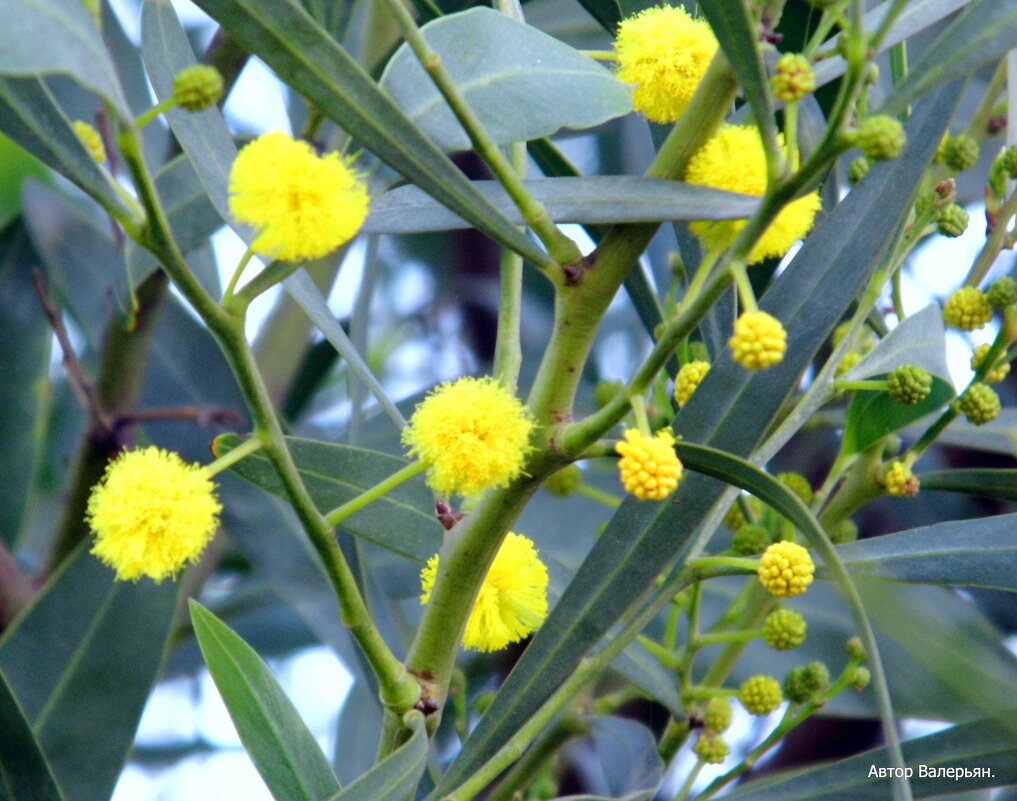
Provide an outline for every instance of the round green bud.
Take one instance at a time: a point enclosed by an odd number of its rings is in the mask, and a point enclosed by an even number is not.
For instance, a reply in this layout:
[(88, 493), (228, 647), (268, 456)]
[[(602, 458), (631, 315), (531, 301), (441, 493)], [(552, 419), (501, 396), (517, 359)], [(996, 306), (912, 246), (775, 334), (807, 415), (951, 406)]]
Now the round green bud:
[(1011, 179), (1017, 179), (1017, 146), (1011, 146), (1004, 151), (1001, 160), (1002, 167)]
[(805, 504), (810, 504), (813, 499), (813, 489), (807, 478), (799, 473), (789, 471), (777, 474), (777, 479), (796, 494)]
[[(1011, 305), (1017, 302), (1017, 282), (1008, 276), (1002, 276), (994, 281), (989, 287), (986, 293), (986, 297), (992, 307), (1001, 309)], [(1017, 146), (1013, 149), (1017, 152)]]
[(708, 732), (704, 732), (698, 738), (692, 749), (698, 758), (703, 762), (711, 764), (719, 764), (723, 762), (730, 752), (730, 748), (723, 738), (715, 734)]
[(801, 704), (809, 701), (829, 684), (829, 671), (822, 662), (812, 662), (806, 665), (794, 668), (786, 675), (784, 685), (784, 695), (792, 702)]
[(843, 544), (855, 541), (858, 536), (858, 526), (852, 519), (846, 519), (839, 522), (829, 533), (832, 544)]
[(975, 382), (961, 396), (957, 402), (960, 410), (973, 425), (982, 425), (991, 421), (997, 416), (1001, 408), (999, 396), (989, 385), (981, 382)]
[(739, 503), (735, 502), (724, 515), (723, 522), (730, 530), (736, 531), (746, 524), (746, 519)]
[(802, 644), (806, 638), (807, 625), (805, 619), (798, 613), (789, 609), (783, 608), (775, 611), (766, 618), (762, 629), (764, 641), (772, 648), (779, 650), (787, 650), (795, 648)]
[(747, 523), (738, 528), (732, 540), (732, 548), (739, 556), (752, 556), (760, 554), (772, 543), (772, 538), (768, 530), (760, 525)]
[(853, 350), (845, 353), (835, 371), (835, 376), (840, 376), (846, 373), (862, 361), (865, 355), (861, 351)]
[(961, 172), (972, 167), (977, 163), (979, 156), (979, 145), (975, 139), (965, 134), (960, 134), (948, 138), (941, 148), (940, 158), (943, 164), (954, 172)]
[(209, 108), (221, 99), (224, 89), (223, 78), (217, 69), (211, 66), (202, 64), (195, 64), (182, 70), (175, 75), (173, 86), (173, 98), (180, 107), (191, 112), (200, 111)]
[[(1010, 372), (1010, 363), (1004, 362), (993, 369), (987, 370), (982, 378), (985, 383), (992, 384), (1002, 381)], [(973, 371), (979, 369), (991, 350), (991, 344), (984, 344), (975, 348), (970, 361), (970, 366)]]
[(950, 238), (960, 237), (965, 231), (969, 222), (969, 215), (961, 206), (952, 203), (942, 207), (938, 212), (936, 218), (936, 227), (939, 234)]
[(963, 330), (973, 330), (981, 328), (992, 318), (992, 308), (983, 292), (976, 287), (966, 286), (958, 289), (949, 298), (943, 308), (943, 317), (945, 322)]
[(848, 680), (852, 687), (857, 691), (863, 690), (869, 683), (871, 679), (870, 671), (865, 666), (855, 666), (852, 670)]
[(771, 79), (771, 84), (775, 97), (786, 102), (795, 102), (815, 90), (815, 76), (809, 59), (802, 54), (786, 53), (777, 60), (775, 72)]
[(717, 697), (712, 697), (709, 702), (704, 713), (704, 726), (707, 731), (716, 734), (724, 732), (730, 725), (732, 718), (732, 710), (729, 702), (725, 698)]
[(618, 393), (624, 391), (624, 384), (620, 382), (603, 380), (598, 382), (595, 386), (593, 396), (594, 402), (597, 408), (600, 409), (607, 405)]
[(906, 142), (906, 138), (903, 127), (898, 120), (887, 115), (874, 115), (862, 121), (858, 126), (856, 143), (863, 155), (871, 161), (883, 161), (895, 158), (900, 152)]
[(861, 662), (867, 660), (867, 653), (859, 636), (855, 635), (846, 641), (845, 650), (849, 658), (853, 661)]
[(573, 494), (579, 487), (582, 483), (582, 472), (577, 465), (573, 464), (565, 467), (549, 476), (545, 482), (544, 486), (550, 492), (555, 495), (563, 497)]
[(887, 381), (889, 385), (888, 393), (895, 402), (907, 405), (914, 405), (922, 401), (930, 394), (932, 386), (932, 376), (924, 369), (918, 365), (900, 365), (889, 374)]
[(871, 163), (863, 156), (859, 156), (852, 160), (848, 166), (847, 171), (847, 177), (849, 184), (853, 186), (860, 182), (865, 176), (871, 167)]
[(746, 710), (753, 715), (767, 715), (779, 707), (783, 699), (780, 685), (776, 679), (767, 675), (756, 675), (746, 680), (739, 689), (739, 700)]

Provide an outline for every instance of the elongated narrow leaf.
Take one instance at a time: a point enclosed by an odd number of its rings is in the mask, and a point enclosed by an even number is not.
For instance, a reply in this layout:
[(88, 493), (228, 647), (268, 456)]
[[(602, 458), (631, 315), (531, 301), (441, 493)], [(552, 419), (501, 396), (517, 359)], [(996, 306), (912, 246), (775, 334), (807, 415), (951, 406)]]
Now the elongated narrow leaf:
[(69, 74), (84, 85), (101, 94), (129, 119), (130, 113), (109, 54), (94, 22), (83, 4), (77, 0), (0, 0), (0, 66), (0, 75), (33, 77), (57, 73)]
[(881, 113), (894, 114), (935, 88), (955, 79), (968, 76), (982, 65), (999, 58), (1012, 48), (1017, 37), (1017, 4), (995, 0), (978, 0), (969, 6), (923, 51), (921, 56), (910, 68), (907, 76), (880, 109)]
[(304, 723), (266, 664), (246, 642), (204, 607), (192, 600), (190, 604), (191, 620), (205, 661), (248, 753), (273, 796), (279, 801), (323, 801), (339, 792), (339, 783), (313, 735)]
[(838, 550), (853, 575), (919, 583), (987, 587), (1017, 591), (1017, 543), (1013, 536), (1017, 513), (972, 520), (950, 521), (926, 527), (866, 539), (840, 546)]
[(179, 586), (170, 580), (157, 585), (146, 579), (138, 582), (114, 582), (113, 571), (98, 561), (84, 543), (52, 577), (36, 601), (0, 639), (0, 665), (38, 739), (61, 789), (69, 799), (109, 798), (129, 752), (142, 711), (161, 664), (164, 645), (178, 600)]
[(109, 180), (72, 130), (71, 123), (44, 82), (37, 78), (0, 78), (0, 130), (46, 164), (75, 184), (105, 208), (126, 212), (126, 207)]
[[(597, 176), (589, 177), (532, 179), (524, 182), (534, 196), (543, 202), (554, 221), (593, 224), (624, 222), (658, 222), (672, 220), (704, 220), (739, 219), (751, 216), (758, 204), (758, 198), (677, 182), (633, 176)], [(363, 230), (370, 233), (412, 233), (470, 227), (468, 223), (416, 187), (404, 186), (389, 191), (374, 200)], [(501, 185), (494, 181), (476, 181), (473, 185), (514, 223), (522, 224), (521, 215)]]
[(946, 362), (945, 333), (941, 310), (938, 304), (933, 303), (908, 317), (885, 337), (856, 365), (842, 375), (841, 379), (853, 381), (866, 379), (876, 375), (888, 373), (900, 365), (911, 364), (922, 367), (932, 375), (950, 382), (950, 373)]
[(428, 741), (422, 715), (416, 711), (410, 711), (403, 719), (413, 731), (410, 739), (363, 776), (330, 799), (330, 801), (403, 801), (413, 795), (427, 762)]
[[(987, 718), (956, 726), (934, 734), (905, 742), (903, 748), (907, 765), (913, 769), (911, 788), (914, 798), (926, 798), (1017, 783), (1017, 714), (1008, 712), (997, 718)], [(733, 801), (884, 801), (893, 795), (889, 773), (889, 757), (885, 748), (879, 748), (831, 764), (806, 769), (793, 776), (779, 775), (749, 783), (724, 796)], [(921, 766), (934, 775), (921, 776)]]
[[(596, 61), (537, 29), (490, 8), (478, 7), (448, 15), (424, 25), (421, 31), (489, 135), (501, 146), (551, 135), (562, 128), (585, 129), (632, 111), (631, 90)], [(469, 137), (408, 44), (403, 44), (388, 63), (380, 84), (408, 116), (444, 150), (463, 150), (472, 147)]]
[[(441, 547), (441, 529), (433, 513), (433, 497), (424, 484), (422, 475), (401, 484), (367, 507), (343, 521), (342, 528), (412, 560), (425, 563)], [(287, 441), (307, 487), (319, 508), (326, 512), (353, 498), (406, 466), (405, 460), (386, 454), (348, 446), (288, 437)], [(255, 453), (231, 467), (238, 475), (276, 495), (286, 497), (272, 465), (262, 453)], [(222, 455), (241, 443), (241, 438), (235, 435), (225, 435), (216, 439), (214, 448), (217, 455)]]
[(307, 14), (296, 0), (198, 0), (197, 4), (232, 34), (250, 51), (264, 60), (282, 79), (318, 106), (322, 111), (385, 162), (489, 236), (536, 263), (544, 264), (547, 258), (539, 248), (490, 205), (451, 162), (376, 85), (362, 68)]
[[(909, 146), (898, 160), (878, 165), (814, 232), (762, 300), (761, 307), (784, 322), (790, 343), (784, 362), (764, 372), (746, 371), (725, 355), (720, 357), (676, 419), (676, 428), (688, 442), (696, 442), (737, 455), (747, 455), (761, 439), (819, 346), (867, 279), (899, 225), (938, 143), (959, 92), (954, 86), (917, 108), (908, 126)], [(562, 598), (542, 626), (439, 785), (438, 794), (454, 788), (496, 752), (571, 673), (580, 660), (656, 579), (663, 565), (683, 556), (700, 524), (722, 492), (724, 484), (699, 474), (687, 475), (668, 504), (648, 504), (628, 498), (609, 523)]]
[(0, 740), (0, 793), (6, 801), (62, 801), (63, 797), (61, 793), (28, 721), (2, 671), (0, 671), (0, 731), (4, 732)]
[(617, 0), (579, 0), (580, 3), (593, 18), (613, 37), (621, 20), (621, 10)]
[(1013, 502), (1017, 502), (1017, 469), (961, 469), (932, 472), (920, 474), (921, 490), (935, 490), (955, 492)]

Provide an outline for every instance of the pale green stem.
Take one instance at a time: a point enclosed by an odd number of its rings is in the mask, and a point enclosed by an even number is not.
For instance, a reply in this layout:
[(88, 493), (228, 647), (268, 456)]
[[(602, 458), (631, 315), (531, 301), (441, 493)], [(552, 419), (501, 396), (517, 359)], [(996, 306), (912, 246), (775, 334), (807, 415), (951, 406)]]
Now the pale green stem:
[(386, 494), (392, 489), (425, 470), (427, 466), (425, 462), (415, 461), (390, 476), (349, 501), (327, 513), (324, 517), (333, 528), (345, 519)]
[(705, 763), (703, 760), (699, 760), (690, 772), (682, 786), (678, 792), (674, 797), (673, 801), (685, 801), (689, 794)]
[(237, 265), (223, 294), (222, 303), (224, 306), (228, 305), (233, 295), (237, 285), (245, 269), (255, 254), (252, 248), (248, 247)]
[(615, 496), (584, 483), (582, 483), (576, 488), (576, 492), (601, 504), (610, 508), (618, 508), (621, 504), (622, 500)]
[(588, 50), (580, 50), (580, 52), (588, 57), (596, 60), (613, 61), (617, 61), (618, 57), (616, 51)]
[(755, 313), (758, 309), (754, 292), (743, 262), (732, 261), (728, 268), (734, 281), (743, 313)]
[(977, 287), (985, 278), (1002, 249), (1007, 238), (1010, 219), (1017, 213), (1017, 190), (1010, 196), (1000, 208), (994, 227), (965, 278), (962, 286), (970, 286)]
[(240, 461), (247, 456), (261, 449), (264, 444), (260, 438), (256, 437), (251, 437), (219, 458), (205, 466), (204, 470), (207, 476), (211, 477), (229, 468)]
[[(521, 316), (523, 269), (523, 258), (515, 252), (503, 247), (500, 256), (500, 293), (498, 319), (494, 356), (494, 375), (510, 394), (515, 394), (522, 360), (521, 339)], [(513, 169), (520, 176), (525, 175), (526, 153), (526, 143), (514, 143), (507, 148)]]
[(177, 106), (177, 100), (172, 96), (164, 100), (148, 109), (137, 117), (134, 124), (136, 130), (139, 130), (165, 112)]
[(763, 632), (759, 629), (753, 630), (727, 631), (704, 634), (697, 637), (694, 644), (698, 648), (702, 648), (718, 644), (750, 642), (753, 640), (762, 638)]
[(886, 380), (874, 380), (858, 380), (854, 381), (842, 380), (834, 380), (833, 387), (837, 392), (850, 391), (887, 391), (890, 383)]

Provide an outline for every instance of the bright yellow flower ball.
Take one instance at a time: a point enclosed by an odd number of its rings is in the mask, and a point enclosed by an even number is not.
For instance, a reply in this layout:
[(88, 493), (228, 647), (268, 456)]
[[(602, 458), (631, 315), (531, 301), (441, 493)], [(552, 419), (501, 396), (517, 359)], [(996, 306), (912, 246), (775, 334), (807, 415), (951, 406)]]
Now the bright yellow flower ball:
[(102, 139), (99, 133), (93, 126), (86, 122), (81, 120), (75, 120), (72, 124), (72, 128), (79, 139), (95, 162), (101, 164), (106, 162), (106, 154)]
[(691, 99), (718, 47), (716, 38), (706, 21), (693, 19), (683, 8), (663, 6), (645, 10), (621, 22), (615, 44), (619, 69), (616, 76), (622, 81), (636, 85), (633, 95), (633, 107), (654, 122), (665, 123), (677, 120)]
[(675, 379), (675, 387), (674, 396), (679, 408), (683, 408), (708, 372), (710, 365), (707, 361), (695, 360), (682, 365)]
[[(717, 132), (691, 159), (684, 178), (686, 182), (760, 197), (765, 192), (767, 180), (766, 160), (759, 131), (755, 126), (723, 124)], [(777, 215), (749, 253), (748, 264), (754, 264), (766, 258), (783, 256), (794, 243), (805, 236), (811, 228), (820, 205), (819, 192), (815, 191), (789, 203)], [(690, 224), (690, 229), (707, 250), (719, 250), (729, 246), (744, 227), (746, 220), (725, 220), (721, 221), (698, 221)], [(779, 136), (779, 145), (783, 148), (783, 139)]]
[(804, 593), (812, 582), (815, 566), (809, 552), (801, 546), (786, 540), (769, 545), (760, 558), (758, 573), (759, 580), (767, 591), (776, 596), (790, 597)]
[(748, 369), (766, 369), (782, 361), (786, 348), (786, 332), (779, 320), (765, 312), (743, 312), (735, 322), (733, 333), (729, 341), (733, 359)]
[(467, 377), (440, 385), (418, 405), (402, 436), (403, 442), (410, 447), (410, 452), (428, 465), (427, 481), (431, 487), (445, 494), (471, 495), (494, 486), (503, 486), (521, 474), (525, 457), (530, 449), (529, 440), (534, 424), (525, 406), (491, 377)]
[(620, 477), (626, 491), (642, 500), (661, 500), (669, 496), (676, 488), (684, 468), (674, 449), (675, 439), (669, 430), (663, 429), (653, 437), (645, 436), (635, 429), (630, 429), (625, 432), (625, 441), (618, 442), (615, 448), (622, 457), (619, 461)]
[(355, 236), (366, 218), (369, 202), (366, 185), (336, 152), (319, 157), (308, 143), (294, 140), (279, 131), (258, 137), (239, 152), (230, 174), (230, 210), (238, 221), (253, 226), (258, 233), (251, 247), (260, 255), (286, 261), (300, 261), (322, 257)]
[[(524, 638), (537, 629), (546, 617), (548, 608), (546, 591), (548, 582), (547, 569), (540, 559), (532, 541), (524, 536), (508, 532), (485, 578), (466, 625), (462, 642), (465, 648), (487, 652), (501, 649)], [(422, 593), (420, 602), (425, 605), (430, 599), (438, 569), (439, 556), (435, 555), (428, 561), (421, 574)]]
[(134, 580), (144, 575), (160, 581), (179, 572), (187, 563), (195, 562), (218, 528), (218, 515), (222, 508), (215, 495), (215, 486), (201, 466), (184, 462), (178, 454), (153, 447), (126, 451), (108, 464), (103, 479), (93, 487), (87, 506), (86, 518), (97, 537), (91, 553), (116, 570), (118, 580)]

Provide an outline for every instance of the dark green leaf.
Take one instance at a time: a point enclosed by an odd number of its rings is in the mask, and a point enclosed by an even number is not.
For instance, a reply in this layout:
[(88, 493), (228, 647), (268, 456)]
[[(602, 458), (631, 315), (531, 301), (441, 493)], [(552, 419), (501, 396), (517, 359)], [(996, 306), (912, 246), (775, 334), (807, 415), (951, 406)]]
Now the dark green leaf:
[(1017, 469), (959, 469), (924, 473), (919, 476), (922, 490), (935, 490), (955, 492), (1013, 502), (1017, 502)]
[(198, 0), (197, 4), (265, 62), (283, 79), (385, 162), (495, 240), (539, 264), (546, 263), (546, 255), (490, 205), (451, 162), (378, 87), (361, 67), (293, 0)]
[(60, 567), (34, 602), (0, 638), (0, 669), (5, 674), (48, 759), (54, 775), (68, 799), (109, 799), (132, 744), (140, 716), (161, 664), (164, 646), (178, 601), (180, 586), (170, 580), (157, 585), (146, 579), (134, 583), (114, 581), (112, 570), (91, 556), (85, 542)]
[[(744, 370), (725, 355), (720, 357), (675, 421), (686, 441), (702, 443), (736, 455), (748, 454), (762, 437), (822, 341), (829, 335), (845, 309), (868, 278), (900, 224), (947, 123), (958, 94), (956, 86), (919, 107), (909, 123), (909, 146), (899, 159), (875, 166), (867, 178), (820, 224), (762, 300), (761, 307), (784, 322), (790, 343), (784, 362), (760, 373)], [(662, 566), (682, 557), (707, 513), (723, 491), (724, 484), (696, 473), (685, 477), (671, 501), (658, 505), (627, 499), (609, 523), (561, 599), (541, 627), (441, 782), (438, 793), (453, 789), (500, 748), (573, 671), (577, 663), (659, 576)]]
[(950, 375), (946, 362), (945, 335), (941, 309), (934, 303), (907, 318), (884, 338), (856, 365), (842, 375), (842, 379), (851, 381), (867, 379), (880, 374), (887, 374), (900, 365), (911, 364), (919, 366), (949, 383)]
[(617, 0), (579, 0), (580, 3), (593, 18), (613, 37), (621, 18), (621, 10)]
[(0, 10), (4, 23), (0, 28), (0, 74), (10, 76), (38, 76), (64, 72), (101, 94), (129, 120), (130, 113), (109, 54), (95, 23), (80, 0), (0, 0)]
[(843, 545), (838, 550), (854, 576), (931, 584), (992, 587), (1017, 592), (1017, 543), (1013, 536), (1017, 513), (971, 520), (949, 521), (931, 526), (865, 539)]
[(4, 410), (0, 420), (0, 474), (5, 477), (0, 490), (0, 540), (10, 548), (16, 542), (26, 518), (42, 442), (40, 432), (48, 404), (47, 380), (52, 332), (43, 314), (31, 271), (40, 261), (32, 246), (22, 221), (16, 218), (0, 234), (0, 337), (0, 364), (4, 365), (5, 380), (0, 383), (0, 407)]
[(427, 762), (428, 740), (422, 715), (416, 711), (410, 711), (403, 720), (413, 732), (410, 739), (359, 779), (329, 800), (331, 801), (403, 801), (413, 795)]
[(948, 383), (939, 377), (933, 377), (932, 390), (926, 398), (917, 404), (909, 405), (895, 402), (886, 391), (857, 391), (849, 404), (846, 414), (845, 430), (842, 444), (843, 452), (847, 454), (860, 452), (872, 446), (888, 434), (901, 430), (912, 423), (937, 411), (947, 404), (954, 396), (954, 391)]
[[(489, 135), (497, 144), (504, 145), (548, 136), (563, 128), (586, 129), (632, 111), (630, 89), (594, 60), (537, 29), (490, 8), (480, 6), (457, 14), (446, 15), (425, 25), (421, 31)], [(408, 44), (403, 44), (388, 63), (380, 84), (409, 117), (444, 150), (467, 150), (472, 146), (469, 137)]]
[[(533, 179), (525, 182), (533, 195), (544, 203), (555, 222), (573, 222), (586, 224), (647, 221), (740, 219), (751, 216), (758, 204), (758, 198), (678, 182), (631, 176), (598, 176), (588, 177)], [(466, 228), (469, 224), (416, 187), (404, 186), (389, 191), (374, 200), (363, 231), (370, 233), (408, 233)], [(501, 185), (494, 181), (476, 181), (474, 186), (517, 225), (522, 223), (521, 215)]]
[(0, 740), (0, 796), (6, 801), (62, 801), (63, 797), (46, 761), (45, 757), (17, 700), (2, 671), (0, 671), (0, 731), (4, 732)]
[(323, 801), (339, 792), (339, 783), (313, 735), (304, 723), (266, 664), (246, 642), (193, 599), (190, 603), (191, 621), (207, 665), (245, 748), (273, 796), (280, 801)]
[[(1010, 711), (996, 718), (978, 720), (903, 743), (906, 764), (914, 769), (911, 787), (914, 798), (926, 798), (982, 788), (1017, 784), (1017, 716)], [(884, 801), (892, 795), (892, 778), (870, 776), (871, 767), (888, 768), (890, 763), (886, 748), (872, 750), (830, 765), (808, 768), (792, 777), (784, 774), (747, 783), (724, 797), (733, 801)], [(935, 778), (920, 777), (919, 766), (942, 769), (959, 769), (960, 777), (944, 774)]]
[[(412, 560), (423, 563), (439, 550), (441, 543), (441, 529), (433, 513), (433, 498), (420, 475), (403, 483), (365, 508), (343, 521), (341, 528)], [(288, 444), (306, 485), (319, 508), (325, 513), (350, 500), (407, 465), (405, 460), (387, 454), (341, 445), (288, 437)], [(231, 468), (245, 479), (280, 497), (284, 492), (274, 469), (263, 453), (256, 453), (247, 457)], [(225, 435), (215, 440), (215, 453), (221, 456), (243, 441), (235, 435)]]

